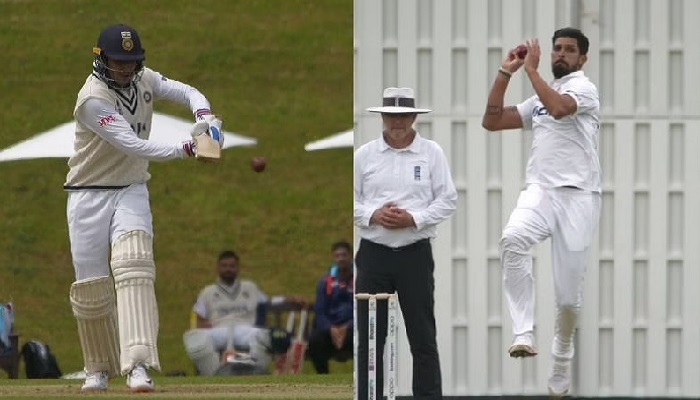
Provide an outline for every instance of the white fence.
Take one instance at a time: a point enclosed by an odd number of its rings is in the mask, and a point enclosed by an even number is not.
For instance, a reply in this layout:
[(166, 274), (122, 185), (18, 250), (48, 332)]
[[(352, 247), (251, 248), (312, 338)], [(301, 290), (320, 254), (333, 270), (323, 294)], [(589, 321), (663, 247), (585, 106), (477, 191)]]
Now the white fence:
[[(700, 114), (700, 22), (700, 0), (355, 0), (355, 146), (379, 136), (382, 127), (379, 117), (363, 109), (380, 104), (383, 87), (408, 86), (416, 89), (418, 105), (436, 111), (419, 117), (417, 127), (421, 134), (439, 142), (447, 152), (460, 197), (455, 218), (442, 225), (435, 246), (438, 335), (445, 395), (544, 394), (550, 362), (548, 352), (553, 332), (553, 298), (548, 241), (536, 250), (537, 302), (536, 329), (541, 355), (531, 360), (517, 361), (507, 357), (506, 350), (511, 341), (509, 317), (502, 294), (498, 247), (500, 233), (522, 188), (531, 135), (527, 132), (487, 133), (480, 125), (488, 91), (506, 51), (528, 38), (538, 37), (543, 47), (542, 74), (550, 80), (548, 57), (553, 30), (565, 26), (580, 27), (592, 42), (585, 71), (600, 88), (602, 112), (600, 153), (604, 176), (603, 213), (594, 255), (586, 278), (585, 301), (577, 335), (577, 354), (574, 367), (574, 393), (583, 396), (700, 396)], [(411, 394), (410, 354), (405, 336), (400, 343), (400, 395)], [(520, 72), (512, 79), (505, 102), (513, 105), (534, 92)]]

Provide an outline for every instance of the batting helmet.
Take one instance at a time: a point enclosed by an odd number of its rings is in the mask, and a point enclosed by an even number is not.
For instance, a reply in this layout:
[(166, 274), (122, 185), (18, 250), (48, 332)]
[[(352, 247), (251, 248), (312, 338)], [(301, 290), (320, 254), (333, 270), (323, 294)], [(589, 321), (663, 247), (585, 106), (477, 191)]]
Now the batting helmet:
[(136, 30), (129, 26), (121, 24), (106, 27), (100, 34), (97, 41), (97, 46), (93, 48), (93, 53), (95, 57), (93, 65), (94, 70), (98, 77), (112, 87), (121, 87), (109, 76), (107, 64), (109, 59), (122, 62), (136, 62), (137, 66), (131, 84), (139, 79), (145, 57), (145, 50), (142, 46), (140, 38)]

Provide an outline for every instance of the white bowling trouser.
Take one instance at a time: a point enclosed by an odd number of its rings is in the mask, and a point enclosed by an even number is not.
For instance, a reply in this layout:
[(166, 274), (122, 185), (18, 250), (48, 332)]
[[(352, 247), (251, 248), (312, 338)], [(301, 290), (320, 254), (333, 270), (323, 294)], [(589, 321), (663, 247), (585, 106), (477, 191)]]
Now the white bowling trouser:
[(119, 190), (81, 191), (68, 191), (67, 215), (69, 234), (73, 264), (75, 271), (76, 281), (92, 278), (107, 276), (110, 274), (110, 256), (111, 244), (121, 235), (130, 231), (141, 230), (146, 232), (153, 237), (152, 218), (149, 201), (148, 187), (144, 184), (135, 184)]
[(543, 188), (538, 185), (529, 185), (519, 196), (516, 208), (512, 213), (501, 238), (501, 257), (505, 293), (513, 324), (513, 334), (517, 335), (533, 331), (535, 302), (534, 278), (532, 268), (531, 247), (551, 237), (551, 254), (557, 317), (554, 342), (552, 348), (553, 355), (563, 358), (571, 358), (573, 354), (572, 340), (577, 316), (581, 306), (584, 276), (590, 253), (590, 244), (599, 224), (601, 195), (597, 193), (570, 188)]

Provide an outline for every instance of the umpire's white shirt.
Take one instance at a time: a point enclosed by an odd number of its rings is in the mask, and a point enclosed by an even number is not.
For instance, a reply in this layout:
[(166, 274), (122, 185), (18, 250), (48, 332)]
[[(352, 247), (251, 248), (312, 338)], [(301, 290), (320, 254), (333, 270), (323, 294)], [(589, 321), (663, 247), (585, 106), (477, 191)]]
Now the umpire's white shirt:
[(544, 187), (574, 186), (584, 190), (601, 192), (601, 170), (598, 154), (598, 141), (600, 104), (597, 88), (580, 70), (552, 82), (550, 86), (559, 93), (569, 95), (576, 101), (577, 109), (575, 113), (557, 120), (551, 117), (542, 103), (536, 95), (517, 105), (517, 109), (521, 116), (524, 129), (531, 129), (533, 133), (532, 151), (526, 168), (526, 184), (538, 184)]
[[(442, 149), (436, 142), (422, 138), (417, 132), (414, 141), (405, 149), (393, 149), (380, 137), (362, 146), (355, 152), (354, 169), (354, 220), (361, 238), (392, 247), (404, 246), (422, 239), (435, 238), (437, 233), (437, 224), (452, 216), (456, 208), (457, 193), (453, 183), (447, 160)], [(372, 213), (392, 201), (413, 216), (416, 227), (392, 230), (376, 225), (369, 225)]]

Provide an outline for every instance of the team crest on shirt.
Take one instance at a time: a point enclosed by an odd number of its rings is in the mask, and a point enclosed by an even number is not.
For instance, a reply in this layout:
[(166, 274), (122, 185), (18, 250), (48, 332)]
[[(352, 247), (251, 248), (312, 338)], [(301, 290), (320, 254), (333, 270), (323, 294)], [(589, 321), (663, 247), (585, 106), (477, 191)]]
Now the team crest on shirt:
[(143, 95), (144, 100), (146, 103), (150, 103), (152, 99), (152, 95), (150, 91), (145, 91)]

